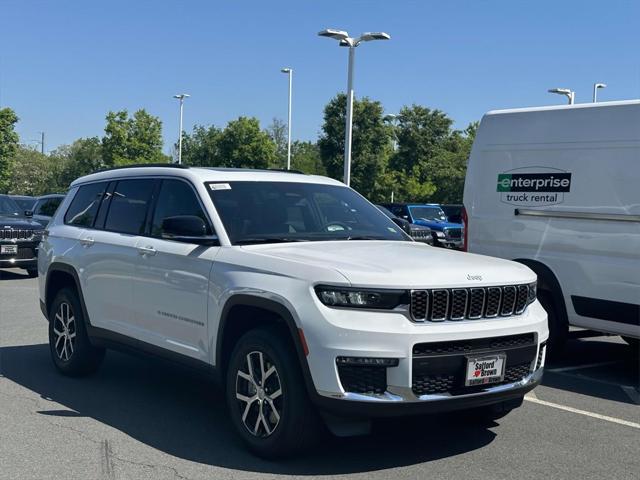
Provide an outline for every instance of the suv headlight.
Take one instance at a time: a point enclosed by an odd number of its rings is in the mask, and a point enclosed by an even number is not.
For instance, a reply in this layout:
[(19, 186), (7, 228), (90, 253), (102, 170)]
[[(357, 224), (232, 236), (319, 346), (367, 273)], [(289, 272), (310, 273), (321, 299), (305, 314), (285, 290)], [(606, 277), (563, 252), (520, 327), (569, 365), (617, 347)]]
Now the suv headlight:
[(528, 293), (527, 304), (531, 304), (532, 303), (536, 300), (537, 296), (537, 282), (532, 282), (534, 283), (528, 284)]
[(402, 304), (408, 304), (408, 293), (404, 290), (372, 289), (365, 289), (344, 287), (324, 286), (316, 286), (315, 291), (318, 297), (323, 304), (331, 307), (342, 307), (372, 309), (393, 309)]

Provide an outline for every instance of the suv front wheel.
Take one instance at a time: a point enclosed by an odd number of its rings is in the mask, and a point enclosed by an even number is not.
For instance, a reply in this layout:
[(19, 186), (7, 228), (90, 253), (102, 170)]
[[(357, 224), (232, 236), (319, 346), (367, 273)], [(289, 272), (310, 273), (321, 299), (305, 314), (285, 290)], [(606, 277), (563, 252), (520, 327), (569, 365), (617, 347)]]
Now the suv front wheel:
[(287, 340), (288, 332), (277, 328), (262, 328), (250, 331), (240, 338), (231, 355), (226, 374), (226, 397), (233, 424), (243, 440), (256, 455), (267, 458), (276, 458), (290, 455), (306, 448), (312, 443), (316, 436), (318, 425), (318, 417), (308, 398), (298, 360)]
[(85, 321), (78, 296), (74, 289), (63, 288), (56, 295), (49, 312), (49, 341), (51, 357), (56, 368), (62, 373), (69, 376), (78, 376), (95, 372), (104, 358), (105, 349), (95, 347), (91, 344), (86, 331)]

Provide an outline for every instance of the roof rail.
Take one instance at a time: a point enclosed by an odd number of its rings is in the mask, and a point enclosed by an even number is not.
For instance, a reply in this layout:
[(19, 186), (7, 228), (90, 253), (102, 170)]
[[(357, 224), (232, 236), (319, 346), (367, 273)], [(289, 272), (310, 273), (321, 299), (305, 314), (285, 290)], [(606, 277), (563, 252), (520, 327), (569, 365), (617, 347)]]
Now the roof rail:
[(156, 168), (160, 167), (165, 168), (171, 168), (188, 169), (190, 166), (180, 164), (172, 163), (147, 163), (145, 164), (132, 164), (128, 165), (105, 168), (97, 170), (96, 172), (103, 172), (123, 169), (136, 168)]

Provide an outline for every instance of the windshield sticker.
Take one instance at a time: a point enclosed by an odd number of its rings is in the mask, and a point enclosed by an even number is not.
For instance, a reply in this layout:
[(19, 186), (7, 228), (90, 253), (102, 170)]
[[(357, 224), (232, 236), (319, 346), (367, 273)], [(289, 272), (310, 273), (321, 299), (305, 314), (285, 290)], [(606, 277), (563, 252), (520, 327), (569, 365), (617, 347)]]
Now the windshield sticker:
[(564, 194), (571, 192), (572, 173), (561, 170), (547, 167), (524, 167), (499, 173), (497, 180), (497, 192), (501, 194), (501, 202), (519, 206), (552, 205), (564, 202)]
[(215, 191), (216, 190), (231, 190), (231, 188), (230, 184), (226, 183), (212, 183), (210, 184), (209, 185), (210, 189)]

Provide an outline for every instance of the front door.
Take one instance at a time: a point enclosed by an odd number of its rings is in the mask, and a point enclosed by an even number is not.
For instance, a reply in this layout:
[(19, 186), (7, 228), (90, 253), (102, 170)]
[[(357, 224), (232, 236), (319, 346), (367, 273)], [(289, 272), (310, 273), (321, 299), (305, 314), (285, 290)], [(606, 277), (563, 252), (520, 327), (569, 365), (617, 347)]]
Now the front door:
[(147, 236), (140, 238), (137, 245), (138, 259), (134, 281), (135, 324), (141, 333), (140, 340), (204, 361), (209, 360), (207, 312), (209, 278), (215, 256), (220, 248), (162, 239), (162, 222), (164, 218), (180, 215), (193, 215), (201, 217), (211, 230), (211, 224), (195, 190), (185, 179), (163, 179), (159, 189), (155, 209), (147, 229)]

